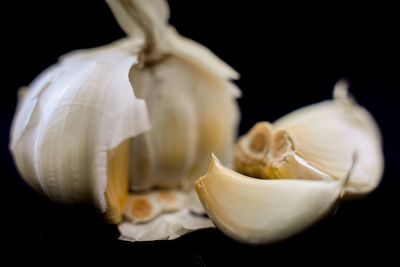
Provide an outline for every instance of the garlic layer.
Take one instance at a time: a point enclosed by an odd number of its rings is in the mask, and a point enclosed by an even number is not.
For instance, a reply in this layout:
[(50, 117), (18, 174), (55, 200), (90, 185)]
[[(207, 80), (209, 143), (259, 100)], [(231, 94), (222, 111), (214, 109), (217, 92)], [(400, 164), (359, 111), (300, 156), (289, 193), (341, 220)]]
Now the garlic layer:
[(347, 85), (344, 81), (339, 81), (334, 89), (334, 101), (326, 101), (297, 110), (281, 118), (274, 123), (262, 122), (258, 123), (245, 135), (239, 139), (235, 155), (235, 165), (237, 172), (227, 169), (214, 157), (208, 172), (196, 182), (196, 190), (209, 216), (218, 228), (233, 238), (244, 242), (255, 243), (268, 243), (288, 237), (307, 227), (332, 210), (336, 202), (341, 196), (350, 197), (363, 195), (373, 190), (380, 182), (383, 170), (383, 156), (379, 129), (369, 113), (348, 96)]
[[(169, 9), (165, 0), (106, 0), (128, 37), (103, 47), (78, 51), (62, 57), (60, 61), (40, 75), (29, 87), (23, 91), (13, 123), (10, 147), (19, 170), (24, 178), (33, 188), (54, 200), (64, 203), (91, 203), (113, 223), (120, 223), (124, 216), (130, 221), (123, 224), (124, 238), (132, 240), (141, 240), (174, 238), (186, 232), (212, 225), (208, 219), (194, 216), (190, 209), (194, 205), (194, 201), (181, 201), (173, 207), (160, 198), (154, 197), (153, 189), (161, 187), (172, 191), (180, 189), (186, 200), (193, 191), (193, 180), (206, 170), (210, 153), (214, 152), (227, 163), (231, 161), (239, 114), (236, 99), (241, 93), (230, 80), (237, 78), (238, 74), (204, 47), (179, 35), (168, 23)], [(152, 213), (142, 217), (137, 211), (137, 199), (139, 195), (151, 201)], [(129, 197), (129, 190), (136, 191)]]

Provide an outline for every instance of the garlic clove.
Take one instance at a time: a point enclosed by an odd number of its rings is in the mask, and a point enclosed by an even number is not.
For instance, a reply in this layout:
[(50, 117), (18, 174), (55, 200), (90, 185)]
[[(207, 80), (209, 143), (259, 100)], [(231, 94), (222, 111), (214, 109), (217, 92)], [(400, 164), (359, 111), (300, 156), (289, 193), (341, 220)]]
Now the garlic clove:
[(131, 165), (131, 190), (146, 190), (156, 186), (167, 188), (180, 186), (182, 180), (185, 179), (196, 159), (197, 141), (199, 137), (197, 131), (197, 110), (193, 103), (193, 93), (196, 80), (190, 68), (181, 60), (171, 57), (155, 65), (142, 68), (135, 68), (131, 74), (137, 95), (145, 100), (148, 107), (150, 121), (152, 129), (141, 137), (133, 141), (132, 152), (134, 160)]
[(347, 196), (363, 195), (377, 187), (381, 179), (383, 171), (383, 156), (380, 132), (376, 123), (369, 112), (357, 104), (349, 95), (347, 91), (347, 82), (341, 81), (336, 84), (334, 92), (334, 100), (326, 101), (296, 110), (273, 123), (275, 129), (284, 129), (291, 137), (295, 145), (296, 154), (313, 167), (331, 176), (335, 179), (339, 179), (345, 175), (351, 165), (353, 153), (357, 154), (358, 160), (346, 189)]
[(239, 113), (235, 98), (240, 97), (240, 91), (230, 80), (239, 77), (235, 71), (206, 48), (197, 43), (182, 36), (168, 23), (169, 9), (165, 0), (150, 0), (146, 1), (136, 0), (107, 1), (117, 20), (129, 37), (143, 44), (141, 64), (132, 69), (130, 76), (134, 84), (135, 94), (146, 101), (149, 112), (151, 131), (134, 139), (132, 143), (132, 160), (130, 170), (130, 189), (134, 191), (148, 190), (156, 186), (163, 188), (181, 187), (185, 190), (191, 190), (194, 180), (207, 170), (209, 154), (214, 151), (226, 163), (232, 162), (232, 149), (237, 133)]
[(345, 176), (352, 163), (352, 158), (355, 152), (358, 156), (358, 160), (346, 189), (347, 197), (361, 196), (373, 190), (380, 182), (383, 171), (383, 154), (380, 134), (378, 126), (368, 111), (358, 105), (348, 95), (346, 82), (340, 80), (335, 87), (334, 94), (334, 100), (326, 101), (299, 109), (281, 118), (272, 124), (265, 122), (258, 123), (246, 134), (239, 139), (235, 154), (235, 167), (240, 172), (253, 177), (268, 179), (297, 179), (324, 180), (339, 179)]
[(341, 196), (345, 180), (337, 181), (282, 180), (261, 180), (242, 175), (223, 166), (214, 155), (208, 173), (195, 182), (196, 191), (208, 215), (219, 229), (232, 238), (242, 242), (255, 244), (275, 242), (293, 235), (306, 228), (331, 211), (335, 203)]
[(129, 154), (130, 144), (131, 140), (127, 140), (122, 143), (116, 148), (108, 151), (107, 156), (107, 184), (105, 193), (107, 205), (105, 216), (108, 222), (116, 224), (123, 220), (123, 213), (127, 204), (128, 200), (129, 184)]
[(334, 101), (327, 101), (297, 110), (273, 123), (263, 122), (258, 123), (246, 134), (239, 139), (235, 153), (235, 166), (238, 171), (249, 176), (242, 175), (223, 166), (214, 155), (209, 171), (196, 182), (196, 190), (208, 214), (217, 227), (233, 238), (247, 243), (269, 243), (288, 237), (304, 229), (332, 210), (341, 197), (357, 196), (368, 193), (378, 185), (383, 171), (383, 159), (379, 129), (372, 117), (366, 110), (356, 104), (348, 95), (346, 82), (340, 81), (334, 89)]
[(249, 176), (267, 179), (269, 175), (268, 167), (270, 162), (270, 158), (269, 156), (272, 144), (273, 139), (273, 130), (272, 125), (268, 122), (259, 122), (246, 134), (238, 139), (237, 146), (236, 146), (234, 163), (237, 170), (244, 174)]

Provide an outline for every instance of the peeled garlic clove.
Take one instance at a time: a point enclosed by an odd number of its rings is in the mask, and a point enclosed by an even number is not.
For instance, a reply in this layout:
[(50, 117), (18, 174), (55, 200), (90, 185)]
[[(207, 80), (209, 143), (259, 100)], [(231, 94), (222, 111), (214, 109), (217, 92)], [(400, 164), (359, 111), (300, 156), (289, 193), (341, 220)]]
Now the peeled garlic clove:
[(219, 229), (232, 238), (242, 242), (255, 244), (275, 242), (291, 236), (308, 227), (330, 211), (341, 195), (344, 181), (273, 180), (262, 180), (242, 175), (223, 166), (214, 155), (208, 173), (195, 182), (195, 187), (199, 197), (208, 215)]
[(343, 177), (350, 168), (353, 154), (357, 153), (358, 159), (351, 177), (346, 187), (347, 196), (352, 196), (365, 194), (377, 187), (381, 179), (383, 171), (383, 156), (380, 132), (376, 123), (368, 111), (359, 105), (348, 95), (346, 82), (340, 80), (335, 87), (334, 94), (334, 100), (321, 102), (295, 111), (278, 120), (273, 124), (276, 129), (284, 129), (291, 137), (296, 147), (296, 154), (313, 167), (337, 179)]

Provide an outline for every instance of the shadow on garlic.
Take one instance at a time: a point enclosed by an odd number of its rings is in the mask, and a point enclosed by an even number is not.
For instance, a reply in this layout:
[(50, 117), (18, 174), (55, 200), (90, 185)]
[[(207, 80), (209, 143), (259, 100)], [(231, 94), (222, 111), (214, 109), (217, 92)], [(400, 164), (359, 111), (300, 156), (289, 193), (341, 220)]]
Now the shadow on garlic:
[[(383, 157), (380, 133), (378, 127), (368, 111), (358, 105), (348, 95), (346, 82), (338, 81), (334, 91), (334, 100), (323, 102), (302, 108), (287, 115), (273, 123), (263, 122), (258, 123), (245, 135), (239, 139), (235, 154), (235, 167), (237, 172), (223, 166), (214, 155), (208, 173), (196, 181), (196, 189), (199, 197), (209, 216), (218, 228), (231, 237), (242, 242), (258, 244), (274, 242), (291, 236), (311, 225), (333, 210), (339, 199), (365, 195), (377, 187), (381, 179), (383, 171)], [(354, 160), (354, 153), (358, 155)]]

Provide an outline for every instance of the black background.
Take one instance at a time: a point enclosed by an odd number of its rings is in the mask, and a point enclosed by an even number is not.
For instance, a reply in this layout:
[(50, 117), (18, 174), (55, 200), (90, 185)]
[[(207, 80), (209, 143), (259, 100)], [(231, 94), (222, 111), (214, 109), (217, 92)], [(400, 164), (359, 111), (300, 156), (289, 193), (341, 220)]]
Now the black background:
[(81, 1), (7, 1), (1, 5), (2, 82), (0, 111), (1, 177), (1, 244), (7, 247), (0, 252), (17, 260), (26, 258), (24, 253), (14, 256), (7, 251), (35, 251), (28, 259), (44, 262), (51, 253), (63, 262), (84, 255), (92, 260), (108, 258), (121, 259), (135, 264), (142, 260), (146, 263), (180, 264), (198, 266), (229, 265), (235, 263), (246, 263), (265, 266), (273, 262), (284, 263), (289, 262), (315, 264), (382, 261), (398, 262), (399, 220), (397, 216), (399, 205), (399, 113), (397, 91), (400, 87), (400, 44), (398, 40), (400, 20), (393, 6), (360, 5), (352, 6), (348, 4), (302, 5), (283, 2), (279, 5), (257, 1), (171, 1), (171, 22), (180, 33), (205, 45), (241, 73), (241, 78), (237, 83), (244, 93), (239, 102), (242, 112), (240, 133), (244, 133), (256, 122), (262, 120), (272, 121), (292, 110), (331, 97), (333, 85), (342, 76), (351, 82), (351, 91), (362, 105), (368, 108), (375, 117), (383, 132), (386, 169), (381, 186), (366, 198), (356, 202), (344, 203), (334, 215), (292, 239), (277, 244), (254, 247), (243, 245), (229, 239), (215, 229), (199, 231), (173, 241), (130, 243), (117, 240), (118, 233), (115, 227), (103, 223), (98, 216), (85, 207), (66, 208), (54, 204), (38, 196), (25, 185), (16, 170), (7, 148), (9, 128), (16, 104), (16, 92), (19, 87), (27, 84), (44, 69), (55, 62), (60, 55), (75, 49), (99, 46), (124, 36), (104, 1)]

